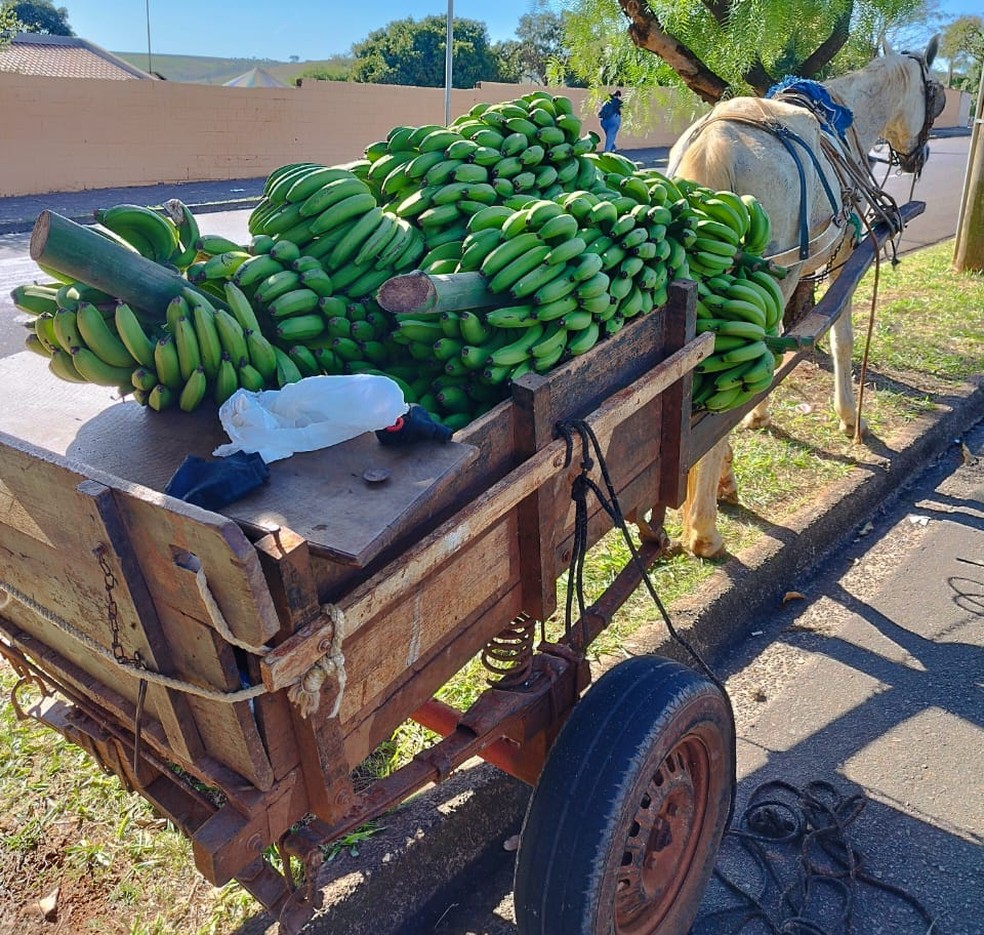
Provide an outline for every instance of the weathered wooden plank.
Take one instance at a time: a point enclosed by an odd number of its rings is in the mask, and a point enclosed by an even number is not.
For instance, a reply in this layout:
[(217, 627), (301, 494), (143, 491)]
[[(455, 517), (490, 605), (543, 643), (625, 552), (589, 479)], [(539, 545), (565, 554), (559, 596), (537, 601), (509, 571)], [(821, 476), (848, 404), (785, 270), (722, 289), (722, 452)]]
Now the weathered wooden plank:
[[(400, 561), (385, 569), (338, 601), (346, 617), (346, 638), (350, 637), (375, 617), (388, 611), (399, 602), (409, 600), (419, 584), (443, 566), (461, 546), (491, 527), (527, 496), (557, 473), (563, 464), (565, 443), (558, 439), (539, 451), (419, 543), (406, 551)], [(628, 387), (614, 394), (593, 412), (590, 420), (596, 432), (603, 435), (652, 400), (710, 353), (714, 335), (702, 335)], [(282, 677), (281, 672), (296, 667), (295, 655), (309, 664), (323, 653), (316, 648), (320, 637), (316, 634), (306, 638), (290, 640), (261, 662), (264, 683), (274, 690), (292, 682)]]

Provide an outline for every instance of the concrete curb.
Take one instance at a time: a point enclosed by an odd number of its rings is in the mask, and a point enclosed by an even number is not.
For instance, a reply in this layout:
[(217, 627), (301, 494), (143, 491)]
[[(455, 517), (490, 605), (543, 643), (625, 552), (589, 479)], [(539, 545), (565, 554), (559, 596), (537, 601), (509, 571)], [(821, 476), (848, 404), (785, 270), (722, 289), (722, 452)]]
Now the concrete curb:
[[(884, 458), (873, 457), (849, 477), (820, 492), (819, 501), (793, 514), (746, 551), (729, 559), (698, 592), (668, 608), (674, 626), (712, 665), (719, 664), (738, 640), (746, 638), (759, 620), (781, 605), (782, 595), (879, 513), (926, 465), (944, 455), (959, 437), (984, 418), (984, 379), (949, 396), (949, 408), (917, 420)], [(313, 935), (342, 931), (355, 935), (408, 935), (419, 930), (414, 921), (424, 906), (437, 903), (450, 881), (519, 831), (531, 789), (485, 763), (461, 770), (446, 782), (420, 794), (383, 821), (386, 829), (360, 846), (358, 859), (345, 855), (328, 864), (319, 883), (326, 899), (324, 912), (304, 931)], [(661, 621), (639, 629), (628, 646), (631, 652), (660, 654), (690, 662), (684, 651), (668, 637)]]

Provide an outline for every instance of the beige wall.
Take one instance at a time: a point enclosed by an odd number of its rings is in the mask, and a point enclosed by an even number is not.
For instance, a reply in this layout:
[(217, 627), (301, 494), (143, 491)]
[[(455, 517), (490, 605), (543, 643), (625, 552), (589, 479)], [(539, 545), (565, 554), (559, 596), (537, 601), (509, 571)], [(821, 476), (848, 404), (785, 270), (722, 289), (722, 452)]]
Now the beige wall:
[[(444, 124), (444, 90), (334, 82), (308, 82), (297, 88), (236, 88), (153, 81), (116, 82), (49, 78), (0, 73), (0, 114), (4, 136), (0, 161), (0, 196), (185, 181), (261, 177), (288, 161), (309, 160), (334, 164), (360, 158), (367, 144), (384, 137), (394, 125)], [(496, 84), (452, 92), (452, 116), (462, 113), (477, 102), (508, 100), (530, 89), (526, 86)], [(621, 136), (621, 146), (668, 145), (686, 124), (678, 121), (678, 126), (658, 124), (648, 136)], [(578, 109), (582, 107), (585, 91), (569, 91)], [(586, 120), (585, 129), (599, 129), (593, 114)]]
[[(153, 81), (110, 81), (49, 78), (0, 73), (0, 119), (3, 131), (0, 153), (0, 196), (175, 182), (261, 177), (285, 162), (308, 160), (333, 164), (359, 159), (368, 143), (383, 138), (394, 125), (444, 124), (444, 90), (334, 82), (308, 82), (297, 88), (236, 88)], [(672, 95), (668, 100), (650, 104), (644, 117), (649, 132), (632, 133), (627, 126), (619, 136), (619, 148), (670, 145), (694, 117), (682, 100), (674, 107)], [(486, 83), (478, 88), (452, 91), (452, 117), (464, 112), (477, 102), (508, 100), (530, 90), (530, 86)], [(587, 130), (601, 131), (583, 89), (557, 89), (570, 96)], [(938, 125), (956, 125), (960, 106), (948, 96), (948, 107)], [(952, 124), (945, 124), (953, 103)]]

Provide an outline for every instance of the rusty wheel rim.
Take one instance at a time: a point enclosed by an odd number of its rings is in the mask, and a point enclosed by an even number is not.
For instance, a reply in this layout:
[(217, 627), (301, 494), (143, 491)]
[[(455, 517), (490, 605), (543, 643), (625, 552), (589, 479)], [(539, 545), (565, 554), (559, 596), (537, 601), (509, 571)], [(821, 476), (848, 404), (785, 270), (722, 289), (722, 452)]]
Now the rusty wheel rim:
[(680, 739), (658, 765), (639, 795), (636, 810), (627, 823), (620, 866), (616, 874), (615, 911), (615, 935), (652, 935), (656, 933), (681, 891), (695, 861), (702, 840), (714, 778), (706, 734), (695, 732)]

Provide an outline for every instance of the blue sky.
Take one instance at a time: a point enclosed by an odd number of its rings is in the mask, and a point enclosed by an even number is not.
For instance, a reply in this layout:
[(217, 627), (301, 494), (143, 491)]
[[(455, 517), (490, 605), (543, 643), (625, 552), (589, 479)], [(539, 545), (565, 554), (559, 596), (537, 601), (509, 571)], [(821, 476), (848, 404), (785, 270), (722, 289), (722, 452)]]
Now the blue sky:
[[(295, 54), (303, 61), (347, 53), (351, 45), (392, 20), (412, 17), (418, 20), (429, 15), (447, 15), (448, 0), (376, 0), (372, 3), (355, 0), (236, 0), (71, 0), (54, 0), (56, 6), (66, 6), (69, 22), (76, 34), (114, 52), (139, 52), (147, 50), (147, 11), (149, 2), (151, 51), (162, 53), (267, 58), (285, 61)], [(534, 0), (453, 0), (454, 16), (485, 22), (493, 42), (513, 38), (520, 17), (533, 9)], [(981, 0), (941, 0), (940, 9), (947, 15), (982, 14)]]

